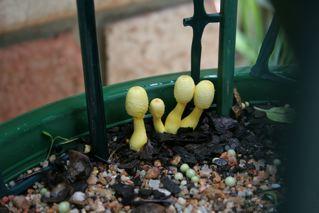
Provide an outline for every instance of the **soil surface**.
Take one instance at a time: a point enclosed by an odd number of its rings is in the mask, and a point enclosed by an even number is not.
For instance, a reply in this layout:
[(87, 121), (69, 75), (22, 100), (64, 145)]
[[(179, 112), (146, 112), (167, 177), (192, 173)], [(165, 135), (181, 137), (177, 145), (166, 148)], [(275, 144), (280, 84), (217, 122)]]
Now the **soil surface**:
[(131, 123), (110, 129), (107, 134), (109, 142), (110, 156), (108, 164), (97, 161), (90, 157), (90, 153), (84, 155), (83, 150), (72, 150), (60, 156), (51, 155), (48, 161), (42, 163), (41, 166), (28, 171), (29, 175), (49, 165), (53, 168), (45, 174), (45, 178), (31, 187), (22, 195), (3, 197), (0, 202), (0, 212), (4, 211), (21, 212), (21, 210), (32, 212), (112, 212), (256, 212), (277, 212), (284, 196), (284, 186), (282, 161), (286, 160), (280, 155), (282, 148), (281, 139), (288, 133), (289, 125), (277, 123), (268, 120), (264, 112), (257, 111), (248, 106), (241, 114), (238, 119), (219, 117), (212, 111), (205, 112), (202, 117), (197, 129), (180, 129), (176, 135), (166, 134), (159, 134), (155, 132), (150, 119), (145, 121), (149, 140), (142, 151), (137, 153), (129, 149), (128, 140), (133, 131)]

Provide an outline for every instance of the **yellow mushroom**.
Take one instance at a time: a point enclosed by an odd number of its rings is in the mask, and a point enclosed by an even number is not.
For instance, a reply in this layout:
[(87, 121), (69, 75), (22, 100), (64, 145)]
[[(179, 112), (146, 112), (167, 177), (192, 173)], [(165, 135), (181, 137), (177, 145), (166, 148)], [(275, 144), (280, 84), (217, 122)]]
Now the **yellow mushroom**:
[(161, 133), (165, 132), (165, 128), (161, 119), (165, 111), (165, 105), (162, 99), (158, 98), (156, 98), (152, 100), (150, 104), (150, 111), (153, 117), (153, 122), (156, 132)]
[(215, 92), (214, 85), (213, 83), (207, 80), (202, 80), (196, 85), (194, 95), (194, 103), (195, 107), (191, 113), (181, 121), (181, 127), (187, 128), (188, 127), (195, 129), (198, 124), (201, 115), (204, 109), (208, 109), (211, 105), (213, 101)]
[(179, 77), (175, 83), (174, 90), (174, 96), (177, 102), (177, 104), (175, 108), (170, 112), (166, 119), (165, 124), (165, 131), (172, 134), (176, 134), (177, 130), (180, 128), (181, 120), (182, 115), (187, 104), (189, 102), (192, 100), (194, 94), (195, 86), (193, 79), (189, 76), (185, 75), (183, 75)]
[(135, 86), (130, 88), (127, 94), (126, 99), (125, 107), (128, 114), (133, 117), (134, 129), (134, 131), (129, 141), (130, 145), (130, 148), (135, 151), (139, 151), (147, 142), (147, 138), (146, 131), (144, 123), (144, 116), (148, 109), (148, 97), (146, 92), (145, 89), (139, 86)]

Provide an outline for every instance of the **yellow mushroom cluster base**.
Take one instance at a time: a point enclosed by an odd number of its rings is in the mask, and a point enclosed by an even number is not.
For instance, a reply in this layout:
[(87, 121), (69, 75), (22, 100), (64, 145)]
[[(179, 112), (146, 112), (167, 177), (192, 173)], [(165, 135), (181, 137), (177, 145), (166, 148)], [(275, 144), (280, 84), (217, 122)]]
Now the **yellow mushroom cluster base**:
[(144, 88), (137, 86), (130, 88), (127, 94), (126, 99), (125, 107), (128, 114), (133, 117), (134, 129), (134, 131), (129, 141), (130, 145), (130, 148), (135, 151), (139, 151), (147, 142), (147, 138), (145, 126), (144, 121), (144, 116), (148, 109), (148, 97), (146, 92)]
[[(204, 110), (209, 108), (213, 102), (215, 90), (213, 83), (207, 80), (204, 80), (200, 82), (195, 86), (193, 79), (187, 75), (181, 75), (176, 81), (174, 88), (174, 96), (177, 103), (175, 107), (168, 115), (165, 121), (165, 126), (162, 121), (165, 110), (165, 105), (162, 99), (158, 98), (153, 99), (148, 106), (148, 97), (144, 88), (137, 86), (130, 88), (127, 94), (125, 106), (128, 114), (133, 117), (134, 131), (129, 141), (131, 150), (138, 151), (147, 143), (147, 136), (144, 122), (144, 118), (149, 106), (149, 110), (153, 117), (153, 124), (157, 133), (167, 133), (176, 134), (180, 127), (186, 128), (189, 127), (195, 129)], [(182, 116), (186, 106), (193, 98), (195, 107), (191, 113), (182, 120)]]
[(174, 96), (177, 102), (176, 106), (169, 114), (166, 119), (165, 124), (165, 129), (167, 133), (176, 134), (181, 124), (181, 119), (186, 106), (192, 99), (194, 94), (195, 86), (193, 79), (190, 76), (186, 75), (182, 75), (176, 80), (174, 88)]

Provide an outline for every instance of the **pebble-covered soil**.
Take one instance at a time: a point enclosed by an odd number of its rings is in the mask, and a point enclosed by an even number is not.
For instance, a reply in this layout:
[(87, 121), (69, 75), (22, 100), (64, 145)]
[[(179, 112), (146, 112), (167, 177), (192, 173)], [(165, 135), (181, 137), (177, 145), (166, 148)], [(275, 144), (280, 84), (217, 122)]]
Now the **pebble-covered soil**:
[[(52, 155), (48, 160), (38, 167), (28, 171), (30, 173), (41, 171), (43, 167), (50, 166), (54, 168), (45, 174), (45, 178), (41, 181), (36, 183), (23, 194), (16, 196), (7, 196), (0, 199), (0, 212), (92, 212), (261, 212), (277, 212), (284, 195), (283, 168), (282, 164), (283, 158), (280, 154), (280, 139), (286, 132), (289, 126), (269, 121), (264, 112), (260, 112), (248, 107), (243, 111), (238, 119), (219, 117), (212, 112), (207, 112), (203, 115), (198, 128), (194, 131), (187, 129), (181, 129), (177, 135), (161, 134), (154, 133), (151, 120), (146, 121), (149, 142), (141, 152), (137, 153), (130, 150), (127, 142), (132, 130), (132, 125), (128, 124), (110, 129), (108, 133), (109, 145), (111, 153), (108, 164), (96, 161), (89, 155), (73, 150), (61, 156)], [(14, 180), (9, 185), (15, 185)]]

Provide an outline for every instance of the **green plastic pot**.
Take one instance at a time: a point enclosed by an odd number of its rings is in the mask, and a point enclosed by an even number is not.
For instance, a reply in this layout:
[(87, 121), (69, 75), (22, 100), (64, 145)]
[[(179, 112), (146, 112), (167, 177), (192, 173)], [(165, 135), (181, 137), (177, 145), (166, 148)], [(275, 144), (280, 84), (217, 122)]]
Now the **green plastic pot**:
[[(27, 181), (8, 189), (3, 185), (14, 179), (22, 173), (44, 161), (47, 155), (50, 145), (48, 138), (43, 135), (41, 131), (46, 131), (50, 133), (54, 136), (61, 136), (67, 138), (72, 138), (88, 134), (88, 126), (86, 108), (86, 103), (84, 94), (80, 94), (42, 107), (33, 111), (27, 113), (0, 125), (0, 165), (2, 181), (1, 195), (13, 193), (19, 193), (39, 177), (34, 176)], [(127, 91), (130, 87), (138, 85), (144, 87), (148, 94), (150, 100), (157, 97), (161, 98), (165, 101), (167, 112), (169, 112), (175, 104), (175, 100), (173, 96), (173, 88), (174, 82), (178, 76), (186, 73), (176, 73), (167, 75), (159, 76), (121, 83), (104, 87), (103, 91), (105, 107), (105, 115), (108, 128), (123, 124), (131, 121), (131, 118), (126, 113), (124, 104)], [(293, 83), (285, 84), (278, 82), (257, 79), (249, 75), (250, 67), (245, 67), (236, 69), (234, 83), (240, 93), (243, 100), (253, 103), (269, 102), (278, 101), (285, 102), (287, 95), (293, 93), (295, 87)], [(216, 83), (217, 77), (217, 69), (201, 71), (201, 79), (207, 79)], [(291, 67), (274, 67), (272, 72), (286, 76), (290, 76)], [(216, 96), (220, 95), (220, 91), (216, 91)]]

